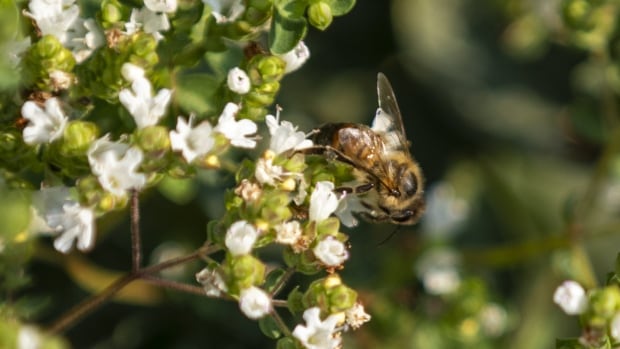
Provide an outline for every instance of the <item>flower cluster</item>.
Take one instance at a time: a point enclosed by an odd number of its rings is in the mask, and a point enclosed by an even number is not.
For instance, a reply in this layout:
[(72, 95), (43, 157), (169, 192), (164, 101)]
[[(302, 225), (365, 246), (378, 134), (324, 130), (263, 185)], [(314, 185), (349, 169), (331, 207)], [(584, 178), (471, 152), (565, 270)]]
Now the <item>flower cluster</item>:
[[(145, 0), (139, 9), (114, 0), (103, 1), (94, 18), (83, 18), (76, 0), (30, 0), (23, 14), (33, 20), (33, 43), (21, 53), (12, 52), (24, 77), (25, 92), (14, 95), (14, 109), (22, 112), (7, 131), (1, 127), (0, 136), (14, 141), (8, 149), (29, 161), (23, 167), (41, 178), (24, 206), (30, 214), (27, 237), (52, 236), (54, 248), (62, 253), (93, 250), (96, 242), (96, 219), (112, 211), (126, 208), (130, 197), (134, 198), (166, 177), (189, 178), (201, 170), (211, 170), (230, 165), (229, 148), (255, 149), (260, 143), (259, 122), (263, 122), (269, 134), (264, 150), (255, 162), (245, 160), (238, 168), (236, 189), (226, 198), (227, 215), (210, 223), (208, 244), (226, 251), (220, 261), (209, 259), (209, 265), (195, 275), (207, 296), (237, 299), (241, 312), (251, 319), (279, 318), (275, 309), (284, 303), (276, 298), (292, 273), (299, 272), (310, 275), (326, 271), (303, 292), (296, 290), (289, 296), (300, 301), (290, 310), (306, 320), (292, 331), (280, 328), (287, 340), (308, 348), (339, 348), (342, 331), (358, 328), (369, 319), (354, 290), (345, 285), (337, 274), (349, 257), (346, 234), (340, 231), (340, 216), (345, 223), (353, 220), (354, 197), (339, 197), (334, 191), (336, 178), (320, 165), (309, 165), (304, 152), (315, 144), (291, 122), (281, 120), (279, 107), (275, 115), (267, 114), (279, 90), (282, 77), (302, 67), (311, 54), (302, 40), (306, 23), (283, 12), (276, 16), (273, 2), (203, 1), (208, 9), (200, 17), (175, 0)], [(246, 54), (237, 63), (208, 61), (212, 73), (198, 89), (188, 73), (208, 52), (225, 50), (231, 40), (242, 44)], [(354, 2), (345, 2), (337, 5), (324, 2), (308, 7), (311, 24), (324, 30), (332, 17), (346, 13)], [(270, 244), (282, 251), (281, 269), (259, 258), (256, 251)], [(272, 36), (273, 48), (252, 50), (249, 39), (261, 34)], [(286, 21), (305, 24), (295, 35), (269, 29), (287, 27)], [(193, 36), (180, 53), (176, 38)], [(199, 21), (205, 28), (201, 32), (192, 26)]]
[[(584, 329), (582, 336), (572, 343), (570, 347), (582, 346), (587, 347), (599, 347), (601, 343), (607, 343), (611, 342), (614, 346), (620, 343), (620, 288), (613, 278), (607, 286), (586, 291), (579, 283), (573, 280), (567, 280), (557, 287), (553, 296), (553, 300), (567, 315), (578, 315)], [(563, 340), (567, 346), (571, 340)]]

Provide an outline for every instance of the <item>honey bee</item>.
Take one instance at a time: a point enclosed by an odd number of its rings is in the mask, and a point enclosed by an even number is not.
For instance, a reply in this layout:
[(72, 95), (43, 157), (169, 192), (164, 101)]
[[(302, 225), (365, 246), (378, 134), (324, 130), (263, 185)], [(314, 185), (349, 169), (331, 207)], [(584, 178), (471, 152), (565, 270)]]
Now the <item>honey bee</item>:
[(322, 154), (328, 158), (348, 164), (352, 166), (359, 186), (337, 188), (337, 191), (345, 195), (352, 193), (358, 195), (363, 209), (358, 213), (365, 219), (376, 222), (388, 222), (401, 225), (411, 225), (418, 221), (425, 208), (423, 193), (424, 178), (420, 167), (409, 152), (409, 143), (406, 137), (401, 115), (392, 87), (385, 75), (378, 73), (377, 85), (379, 106), (371, 127), (362, 124), (346, 123), (336, 123), (326, 124), (314, 131), (313, 138), (314, 146), (310, 152), (317, 154)]

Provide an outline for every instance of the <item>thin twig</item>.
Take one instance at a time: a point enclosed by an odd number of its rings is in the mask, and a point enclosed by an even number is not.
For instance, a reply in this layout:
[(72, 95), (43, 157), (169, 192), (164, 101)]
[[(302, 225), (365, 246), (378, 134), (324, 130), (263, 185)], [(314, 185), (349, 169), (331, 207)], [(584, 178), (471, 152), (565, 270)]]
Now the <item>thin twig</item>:
[(296, 268), (292, 267), (287, 269), (285, 273), (280, 279), (277, 284), (273, 289), (270, 294), (272, 297), (278, 294), (286, 283), (294, 273)]
[(288, 307), (288, 301), (284, 300), (272, 299), (272, 305), (275, 307)]
[(141, 269), (137, 271), (133, 271), (119, 278), (101, 292), (85, 300), (72, 308), (51, 324), (48, 330), (52, 333), (59, 333), (63, 332), (74, 325), (78, 321), (106, 302), (127, 285), (135, 280), (150, 277), (149, 274), (153, 274), (168, 268), (194, 260), (198, 259), (205, 254), (208, 254), (217, 251), (219, 247), (209, 245), (205, 245), (193, 253), (188, 255), (175, 258)]
[(140, 223), (139, 204), (139, 192), (135, 189), (131, 191), (131, 203), (130, 207), (131, 225), (131, 243), (132, 265), (132, 271), (137, 272), (141, 267), (142, 262), (141, 239), (139, 221)]
[(146, 275), (142, 278), (146, 281), (154, 285), (187, 293), (194, 294), (202, 296), (206, 296), (204, 289), (202, 287), (183, 283), (179, 282)]
[(292, 335), (290, 330), (283, 320), (279, 315), (273, 308), (270, 314), (278, 326), (278, 327), (283, 334), (288, 337), (292, 337), (290, 336)]
[(89, 298), (75, 306), (54, 322), (48, 329), (49, 332), (54, 333), (60, 333), (71, 327), (76, 322), (93, 311), (111, 298), (123, 288), (140, 277), (138, 274), (130, 273), (118, 279), (100, 293), (94, 296)]

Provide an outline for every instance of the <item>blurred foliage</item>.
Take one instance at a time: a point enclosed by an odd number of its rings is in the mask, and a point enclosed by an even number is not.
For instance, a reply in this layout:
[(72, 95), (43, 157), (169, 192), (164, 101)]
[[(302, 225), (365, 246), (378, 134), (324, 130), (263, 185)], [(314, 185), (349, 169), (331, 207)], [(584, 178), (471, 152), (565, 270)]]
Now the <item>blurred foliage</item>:
[[(345, 338), (345, 348), (553, 348), (557, 338), (581, 336), (578, 320), (565, 315), (551, 302), (554, 289), (563, 279), (575, 279), (588, 288), (601, 287), (614, 267), (620, 239), (620, 135), (618, 107), (620, 83), (617, 19), (620, 4), (613, 0), (536, 0), (423, 0), (361, 1), (349, 14), (330, 24), (325, 36), (310, 28), (305, 39), (313, 57), (298, 73), (285, 77), (277, 101), (302, 129), (309, 130), (323, 122), (370, 122), (376, 106), (374, 83), (377, 71), (383, 71), (393, 83), (414, 153), (427, 177), (427, 215), (417, 227), (401, 227), (389, 241), (379, 244), (396, 227), (366, 224), (351, 231), (351, 259), (340, 275), (358, 291), (373, 319), (369, 324)], [(0, 182), (0, 270), (17, 269), (6, 275), (21, 275), (15, 279), (0, 279), (0, 318), (18, 313), (27, 321), (49, 323), (83, 297), (107, 284), (112, 270), (123, 270), (130, 262), (127, 213), (114, 213), (99, 222), (99, 244), (86, 261), (73, 256), (61, 264), (54, 253), (18, 236), (27, 213), (27, 202), (22, 204), (17, 184)], [(137, 283), (134, 291), (105, 306), (65, 334), (74, 348), (252, 348), (273, 346), (252, 321), (245, 319), (234, 303), (158, 290)], [(205, 222), (222, 215), (225, 191), (234, 181), (232, 172), (202, 173), (196, 181), (166, 181), (143, 199), (142, 214), (144, 249), (154, 261), (171, 240), (177, 246), (199, 246), (205, 239)], [(208, 115), (220, 81), (197, 75), (179, 77), (180, 105)], [(276, 38), (306, 34), (306, 25), (291, 15), (282, 25), (284, 6), (276, 8)], [(11, 88), (16, 82), (15, 72), (0, 60), (0, 88)], [(191, 283), (197, 267), (188, 264), (174, 278)], [(312, 25), (320, 29), (329, 16), (317, 5)], [(0, 320), (0, 332), (13, 331), (18, 325)], [(15, 12), (1, 10), (2, 23), (14, 20)], [(279, 40), (270, 41), (271, 49), (285, 51), (287, 47)], [(209, 60), (236, 61), (209, 51)], [(12, 302), (20, 294), (30, 295), (29, 302)], [(84, 268), (99, 270), (85, 279)], [(300, 278), (292, 281), (306, 286), (307, 280)], [(192, 61), (191, 51), (182, 58)]]

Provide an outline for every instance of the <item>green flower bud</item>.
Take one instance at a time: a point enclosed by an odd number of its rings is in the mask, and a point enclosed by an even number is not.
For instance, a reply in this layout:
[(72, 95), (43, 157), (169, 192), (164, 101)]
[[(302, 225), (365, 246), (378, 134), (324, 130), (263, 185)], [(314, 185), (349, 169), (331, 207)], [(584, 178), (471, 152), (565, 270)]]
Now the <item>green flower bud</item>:
[(64, 156), (85, 156), (90, 146), (99, 136), (99, 129), (95, 123), (77, 120), (68, 123), (64, 131), (63, 137), (59, 143), (60, 148), (59, 151)]
[(320, 30), (325, 30), (331, 23), (333, 19), (332, 11), (329, 5), (324, 2), (315, 2), (308, 7), (307, 13), (310, 24), (316, 28)]
[(139, 130), (137, 133), (137, 144), (144, 152), (149, 153), (155, 153), (164, 152), (170, 149), (170, 140), (167, 127), (162, 126), (150, 126)]
[(562, 12), (563, 18), (567, 25), (575, 29), (587, 29), (592, 26), (590, 19), (591, 14), (593, 9), (591, 2), (587, 0), (565, 0), (562, 5)]
[(261, 85), (260, 85), (255, 88), (255, 91), (264, 94), (270, 94), (274, 95), (279, 91), (280, 87), (280, 82), (278, 81), (274, 81), (272, 82), (265, 83)]
[(280, 58), (276, 56), (266, 55), (256, 55), (249, 61), (247, 71), (253, 86), (260, 86), (266, 83), (272, 83), (280, 80), (284, 74), (286, 63)]
[(351, 308), (355, 304), (357, 300), (357, 293), (352, 289), (343, 284), (341, 284), (329, 289), (328, 291), (329, 303), (329, 307), (328, 312), (331, 314), (339, 312), (344, 311)]
[(275, 99), (275, 95), (271, 94), (266, 94), (254, 91), (251, 91), (244, 96), (244, 101), (248, 104), (253, 107), (264, 107), (273, 104)]
[(283, 251), (283, 258), (288, 267), (294, 267), (298, 271), (303, 274), (308, 275), (313, 275), (317, 273), (322, 270), (318, 263), (317, 263), (313, 253), (309, 250), (306, 250), (300, 253), (296, 253), (290, 248), (288, 248)]
[(128, 12), (125, 7), (122, 6), (118, 0), (104, 0), (101, 4), (101, 20), (103, 27), (107, 29), (120, 22), (121, 22), (127, 13)]
[(0, 168), (16, 172), (20, 171), (27, 167), (40, 166), (38, 161), (35, 147), (28, 146), (24, 142), (20, 131), (11, 128), (11, 129), (0, 131)]
[(321, 309), (323, 313), (332, 314), (340, 312), (350, 308), (357, 302), (357, 293), (352, 289), (343, 284), (340, 278), (337, 274), (331, 274), (325, 278), (314, 281), (307, 290), (302, 299), (303, 303), (306, 308), (317, 306)]
[(617, 312), (620, 308), (620, 289), (615, 285), (613, 286), (608, 286), (602, 289), (593, 290), (589, 297), (589, 309), (586, 316), (590, 321), (587, 322), (590, 324), (596, 326), (605, 324), (607, 320), (611, 319)]
[(265, 265), (258, 259), (251, 255), (247, 254), (233, 257), (228, 255), (224, 270), (225, 273), (228, 277), (228, 287), (231, 294), (239, 294), (240, 290), (248, 288), (252, 286), (263, 284), (265, 277)]
[(252, 103), (244, 103), (238, 113), (238, 119), (248, 119), (254, 121), (264, 121), (266, 114), (267, 116), (268, 110), (264, 106), (260, 105), (252, 105)]
[(286, 221), (292, 217), (292, 213), (288, 207), (291, 200), (287, 192), (271, 191), (261, 197), (261, 205), (262, 207), (260, 215), (265, 221), (272, 223)]
[(72, 54), (68, 49), (64, 48), (57, 38), (52, 35), (45, 35), (37, 42), (30, 47), (25, 54), (22, 63), (24, 75), (24, 81), (29, 85), (33, 84), (39, 89), (45, 91), (53, 91), (56, 89), (53, 85), (51, 76), (58, 71), (68, 73), (72, 71), (75, 65), (75, 60)]
[(265, 12), (271, 10), (271, 9), (273, 5), (273, 0), (247, 0), (247, 5), (248, 9), (252, 8), (253, 9), (259, 10)]

